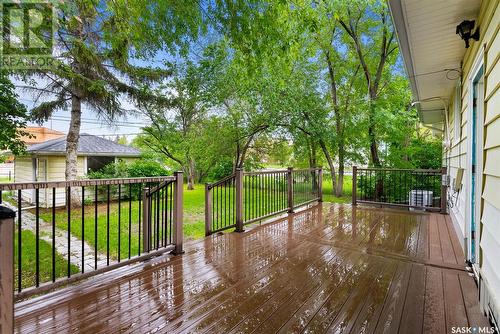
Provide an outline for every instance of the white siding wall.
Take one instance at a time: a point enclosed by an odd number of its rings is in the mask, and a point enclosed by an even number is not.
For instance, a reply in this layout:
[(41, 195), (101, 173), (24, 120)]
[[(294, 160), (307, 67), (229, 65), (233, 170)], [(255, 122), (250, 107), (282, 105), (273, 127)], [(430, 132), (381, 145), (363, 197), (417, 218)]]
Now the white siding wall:
[[(50, 156), (48, 160), (48, 181), (65, 181), (65, 156)], [(62, 206), (66, 204), (66, 189), (62, 188), (56, 188), (56, 206)], [(84, 168), (85, 166), (85, 161), (86, 157), (78, 157), (77, 162), (78, 163), (77, 170), (77, 176), (81, 177), (85, 176), (86, 172)], [(52, 200), (52, 194), (50, 194), (50, 200)], [(79, 188), (77, 192), (81, 195)]]
[(499, 33), (500, 23), (500, 11), (498, 1), (492, 1), (495, 6), (492, 18), (488, 27), (484, 31), (485, 57), (485, 108), (484, 133), (485, 137), (484, 148), (484, 161), (483, 203), (481, 239), (480, 243), (482, 254), (481, 272), (488, 293), (482, 302), (484, 308), (491, 308), (497, 320), (500, 320), (500, 200), (500, 92), (499, 88), (500, 82), (500, 65), (499, 61), (500, 47), (500, 37)]
[[(449, 106), (449, 129), (451, 138), (451, 149), (444, 152), (444, 164), (448, 166), (451, 179), (449, 193), (453, 195), (453, 207), (449, 210), (463, 248), (464, 246), (465, 229), (466, 201), (466, 188), (465, 179), (466, 175), (463, 177), (461, 190), (456, 194), (451, 187), (453, 185), (457, 176), (457, 171), (461, 168), (466, 169), (467, 161), (467, 110), (468, 108), (466, 95), (460, 96), (461, 91), (455, 91), (455, 93), (449, 100), (453, 102)], [(455, 127), (455, 121), (460, 122), (460, 132), (456, 134)], [(467, 85), (462, 88), (462, 92), (466, 91)], [(456, 103), (458, 98), (460, 103)], [(459, 93), (459, 96), (454, 96)]]
[[(33, 175), (33, 165), (31, 156), (27, 156), (25, 157), (17, 157), (14, 162), (15, 177), (14, 182), (34, 182)], [(34, 195), (32, 190), (22, 190), (22, 199), (30, 203), (34, 201)], [(17, 196), (17, 194), (14, 195)]]
[[(500, 33), (500, 19), (499, 0), (486, 1), (482, 0), (478, 20), (481, 31), (481, 37), (479, 42), (474, 42), (468, 50), (464, 58), (463, 65), (462, 101), (461, 116), (462, 132), (459, 140), (454, 132), (454, 121), (457, 116), (451, 104), (449, 124), (453, 144), (449, 153), (449, 164), (452, 184), (458, 167), (466, 168), (462, 190), (454, 208), (450, 212), (458, 230), (465, 234), (467, 230), (466, 224), (470, 224), (467, 207), (470, 202), (471, 190), (467, 188), (467, 181), (470, 177), (468, 166), (471, 158), (468, 151), (469, 140), (467, 132), (472, 110), (469, 101), (472, 88), (468, 79), (473, 65), (481, 49), (484, 51), (483, 61), (484, 77), (484, 122), (479, 122), (478, 126), (483, 126), (484, 142), (482, 180), (482, 190), (480, 240), (481, 305), (484, 310), (492, 313), (496, 319), (500, 321), (500, 88)], [(451, 96), (450, 101), (455, 100)]]

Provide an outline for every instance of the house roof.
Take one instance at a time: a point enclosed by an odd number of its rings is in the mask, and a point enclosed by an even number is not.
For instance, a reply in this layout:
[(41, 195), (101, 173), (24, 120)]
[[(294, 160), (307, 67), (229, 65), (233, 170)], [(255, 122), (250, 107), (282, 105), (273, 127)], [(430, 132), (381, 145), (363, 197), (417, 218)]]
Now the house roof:
[(444, 106), (447, 105), (460, 78), (461, 62), (466, 51), (464, 42), (456, 33), (456, 27), (464, 20), (474, 20), (477, 16), (480, 6), (480, 1), (461, 0), (449, 1), (421, 0), (388, 0), (401, 51), (411, 86), (414, 101), (420, 101), (417, 105), (422, 122), (426, 124), (438, 124), (443, 122)]
[(19, 130), (21, 130), (31, 135), (32, 136), (22, 136), (21, 139), (27, 146), (31, 145), (41, 143), (52, 139), (64, 137), (66, 135), (62, 132), (58, 131), (44, 127), (26, 127)]
[[(105, 155), (114, 156), (131, 156), (136, 157), (140, 155), (140, 151), (130, 146), (122, 145), (100, 137), (88, 134), (80, 134), (78, 149), (77, 151), (78, 155), (96, 155), (107, 156)], [(66, 154), (66, 135), (65, 137), (50, 140), (45, 142), (33, 145), (27, 148), (27, 153), (36, 154), (61, 155)]]

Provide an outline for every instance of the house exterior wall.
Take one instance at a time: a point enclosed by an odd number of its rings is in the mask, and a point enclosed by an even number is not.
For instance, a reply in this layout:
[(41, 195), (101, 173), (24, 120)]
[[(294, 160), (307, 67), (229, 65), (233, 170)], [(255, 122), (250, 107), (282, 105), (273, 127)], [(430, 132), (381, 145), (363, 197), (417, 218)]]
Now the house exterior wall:
[[(460, 98), (450, 97), (449, 116), (449, 127), (451, 134), (451, 149), (444, 152), (443, 163), (448, 165), (452, 184), (459, 168), (465, 168), (462, 189), (450, 212), (457, 231), (464, 238), (470, 238), (469, 226), (471, 219), (471, 209), (470, 205), (472, 189), (469, 180), (471, 176), (471, 142), (472, 96), (473, 89), (470, 78), (474, 74), (478, 64), (482, 62), (484, 83), (482, 108), (483, 112), (482, 119), (478, 120), (478, 140), (482, 140), (483, 149), (478, 154), (478, 172), (482, 181), (477, 188), (480, 216), (479, 233), (479, 276), (481, 296), (481, 305), (484, 311), (489, 312), (495, 320), (500, 321), (500, 138), (500, 66), (499, 62), (500, 54), (500, 17), (499, 0), (483, 1), (476, 23), (480, 28), (481, 35), (479, 41), (471, 44), (463, 59)], [(455, 124), (457, 117), (460, 117), (461, 133), (457, 133)], [(461, 108), (455, 108), (456, 102), (461, 102)], [(463, 245), (466, 251), (468, 246), (465, 240)]]
[[(65, 156), (47, 156), (48, 162), (48, 170), (47, 175), (48, 181), (65, 181), (65, 168), (66, 160)], [(77, 177), (81, 178), (86, 175), (86, 157), (79, 156), (77, 159)], [(66, 189), (62, 188), (56, 188), (56, 206), (62, 206), (66, 204)], [(51, 203), (47, 203), (47, 206), (51, 206)], [(52, 196), (50, 193), (50, 200), (52, 200)], [(78, 189), (79, 194), (82, 192)]]
[[(14, 182), (34, 182), (33, 175), (33, 164), (31, 156), (24, 156), (22, 157), (16, 157), (14, 163), (14, 176), (15, 174)], [(24, 190), (20, 193), (22, 194), (22, 199), (30, 203), (34, 202), (34, 195), (33, 191), (29, 190)]]
[[(45, 163), (39, 165), (41, 173), (39, 177), (38, 181), (43, 181), (52, 182), (65, 180), (65, 156), (45, 155), (36, 156), (32, 156), (16, 157), (15, 162), (15, 182), (34, 182), (33, 171), (33, 158), (37, 158)], [(52, 207), (52, 189), (39, 189), (39, 199), (41, 207)], [(87, 168), (87, 156), (79, 156), (77, 159), (77, 176), (81, 178), (85, 177)], [(56, 206), (64, 206), (66, 203), (66, 189), (62, 188), (56, 188)], [(22, 196), (23, 200), (29, 203), (35, 203), (35, 190), (22, 190)], [(93, 193), (90, 189), (85, 192), (85, 199), (93, 200)], [(134, 157), (119, 158), (128, 164), (139, 158)], [(81, 189), (75, 189), (72, 193), (81, 197)]]

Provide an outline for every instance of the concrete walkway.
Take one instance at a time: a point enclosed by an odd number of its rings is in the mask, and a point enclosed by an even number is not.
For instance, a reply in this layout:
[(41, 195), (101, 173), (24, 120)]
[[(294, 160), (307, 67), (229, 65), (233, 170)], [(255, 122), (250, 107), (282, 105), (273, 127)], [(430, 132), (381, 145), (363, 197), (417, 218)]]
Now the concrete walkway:
[[(82, 268), (82, 256), (85, 271), (92, 271), (95, 267), (95, 256), (94, 247), (85, 242), (83, 244), (83, 256), (82, 253), (82, 241), (74, 236), (70, 234), (70, 262), (81, 270)], [(56, 227), (55, 232), (55, 246), (56, 252), (60, 254), (64, 259), (68, 259), (68, 234), (66, 230), (62, 230)], [(34, 214), (23, 209), (21, 217), (21, 228), (35, 233), (36, 229), (36, 218)], [(52, 246), (52, 225), (39, 218), (39, 235), (41, 240), (43, 240)], [(106, 266), (106, 256), (97, 252), (97, 264), (98, 268)], [(18, 209), (6, 202), (2, 203), (2, 204), (17, 212)], [(17, 216), (16, 214), (16, 224), (17, 222)]]

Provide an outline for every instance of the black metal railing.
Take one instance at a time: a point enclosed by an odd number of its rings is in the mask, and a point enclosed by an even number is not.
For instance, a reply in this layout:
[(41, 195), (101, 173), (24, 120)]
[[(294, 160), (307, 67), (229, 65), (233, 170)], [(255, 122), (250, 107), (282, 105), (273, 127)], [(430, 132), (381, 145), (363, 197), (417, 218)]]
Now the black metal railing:
[(352, 199), (354, 206), (358, 203), (363, 203), (384, 205), (400, 207), (423, 209), (431, 211), (439, 211), (446, 212), (446, 187), (442, 184), (443, 177), (446, 173), (446, 169), (435, 170), (429, 169), (394, 169), (372, 168), (361, 168), (353, 167), (353, 186)]
[(205, 221), (209, 226), (208, 230), (216, 231), (220, 231), (236, 227), (236, 174), (232, 174), (212, 184), (205, 184)]
[(258, 172), (244, 173), (244, 184), (243, 215), (244, 223), (250, 223), (263, 217), (267, 217), (285, 212), (289, 209), (287, 196), (288, 188), (288, 171), (266, 171), (262, 172)]
[(15, 288), (17, 299), (23, 298), (49, 290), (66, 283), (100, 273), (168, 251), (182, 252), (182, 173), (178, 172), (173, 177), (79, 180), (73, 181), (20, 183), (0, 184), (1, 198), (4, 205), (16, 211), (16, 218), (14, 224), (14, 258)]
[(231, 175), (213, 184), (206, 184), (205, 203), (205, 227), (206, 235), (216, 232), (234, 228), (238, 231), (242, 231), (245, 224), (249, 224), (285, 212), (292, 212), (296, 208), (315, 201), (322, 201), (322, 168), (316, 168), (297, 170), (289, 168), (285, 170), (262, 171), (252, 172), (245, 172), (238, 170)]
[(319, 169), (302, 169), (300, 170), (294, 170), (292, 174), (293, 178), (293, 196), (294, 206), (308, 203), (316, 200), (320, 195), (320, 186), (319, 182), (321, 170)]

